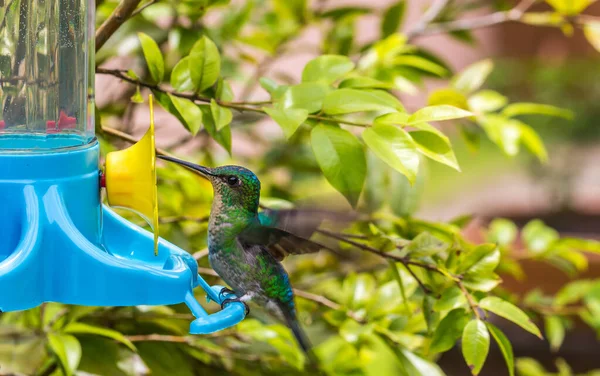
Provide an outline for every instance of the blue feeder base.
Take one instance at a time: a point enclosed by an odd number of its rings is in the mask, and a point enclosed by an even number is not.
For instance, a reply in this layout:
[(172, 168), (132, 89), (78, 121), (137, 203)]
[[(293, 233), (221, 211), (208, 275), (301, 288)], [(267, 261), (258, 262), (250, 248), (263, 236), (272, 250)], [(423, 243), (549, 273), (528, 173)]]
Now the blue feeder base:
[[(91, 306), (121, 306), (186, 304), (196, 318), (191, 324), (190, 334), (207, 334), (235, 325), (245, 317), (245, 306), (240, 303), (230, 303), (222, 310), (209, 315), (194, 298), (193, 289), (199, 285), (205, 290), (210, 299), (220, 304), (225, 297), (219, 297), (220, 286), (211, 287), (197, 274), (197, 262), (190, 254), (160, 238), (158, 256), (154, 256), (152, 234), (120, 217), (109, 208), (101, 204), (98, 167), (99, 149), (97, 142), (84, 147), (59, 149), (51, 152), (35, 152), (35, 146), (41, 139), (29, 136), (20, 138), (20, 142), (31, 143), (31, 153), (0, 151), (0, 199), (4, 220), (0, 227), (0, 311), (12, 311), (33, 308), (44, 302), (54, 302)], [(47, 135), (43, 140), (47, 144), (49, 140)]]

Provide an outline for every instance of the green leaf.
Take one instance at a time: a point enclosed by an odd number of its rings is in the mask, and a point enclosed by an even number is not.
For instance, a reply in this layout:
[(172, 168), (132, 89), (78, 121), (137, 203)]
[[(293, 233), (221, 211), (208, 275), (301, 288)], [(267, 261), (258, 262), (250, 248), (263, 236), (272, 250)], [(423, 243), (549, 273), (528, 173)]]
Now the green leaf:
[(483, 321), (476, 319), (469, 322), (465, 327), (462, 336), (462, 350), (463, 356), (473, 375), (478, 375), (484, 364), (489, 351), (490, 339), (489, 333), (486, 326)]
[(444, 67), (433, 62), (427, 59), (420, 56), (412, 55), (402, 55), (394, 58), (393, 63), (397, 66), (406, 66), (424, 71), (435, 75), (439, 77), (443, 77), (447, 75), (448, 71)]
[(412, 257), (416, 257), (431, 256), (445, 251), (449, 245), (427, 232), (422, 232), (414, 238), (406, 248), (405, 248), (409, 253)]
[(364, 151), (362, 145), (354, 135), (349, 132), (338, 127), (319, 124), (311, 131), (311, 139), (312, 147), (318, 163), (326, 178), (335, 189), (342, 193), (353, 207), (357, 204), (364, 182), (366, 175), (366, 161)]
[(436, 161), (453, 168), (460, 172), (460, 168), (453, 150), (447, 138), (439, 136), (438, 132), (424, 131), (413, 131), (409, 133), (413, 139), (419, 151), (426, 156)]
[(133, 351), (136, 351), (134, 344), (129, 340), (121, 333), (117, 331), (100, 327), (94, 326), (88, 324), (77, 322), (73, 322), (66, 326), (64, 330), (65, 333), (74, 334), (87, 334), (100, 336), (109, 338), (114, 340), (123, 344)]
[(441, 311), (452, 310), (460, 307), (467, 303), (466, 297), (458, 286), (454, 285), (445, 290), (435, 304), (434, 309), (441, 312)]
[(318, 82), (326, 84), (331, 84), (354, 69), (354, 64), (348, 57), (339, 55), (322, 55), (307, 63), (302, 74), (302, 82)]
[(198, 108), (200, 108), (202, 115), (202, 122), (206, 130), (213, 139), (226, 150), (231, 154), (231, 147), (232, 143), (231, 136), (231, 131), (230, 126), (226, 126), (219, 131), (217, 131), (215, 123), (212, 114), (212, 112), (208, 106), (202, 106)]
[(489, 296), (479, 301), (479, 306), (482, 308), (508, 320), (520, 326), (524, 329), (542, 339), (543, 338), (540, 331), (527, 315), (526, 313), (516, 306), (509, 302), (494, 296)]
[(432, 337), (431, 344), (429, 350), (430, 353), (439, 353), (448, 351), (455, 345), (457, 340), (461, 337), (463, 330), (469, 321), (469, 316), (464, 309), (459, 308), (451, 311), (440, 321)]
[(521, 141), (526, 148), (542, 162), (546, 162), (548, 159), (548, 155), (545, 147), (542, 140), (536, 132), (529, 126), (525, 124), (521, 123), (520, 126), (521, 137)]
[(593, 285), (592, 281), (588, 280), (576, 280), (565, 285), (557, 292), (554, 298), (554, 305), (559, 307), (574, 303), (582, 299), (592, 289)]
[(78, 340), (71, 335), (50, 333), (48, 335), (48, 342), (52, 352), (56, 355), (59, 360), (64, 373), (68, 376), (73, 375), (79, 364), (81, 357), (81, 346)]
[(469, 66), (460, 73), (456, 75), (452, 81), (453, 87), (457, 90), (464, 93), (470, 93), (480, 88), (483, 84), (493, 68), (493, 64), (491, 60), (487, 59), (475, 63)]
[(386, 9), (383, 15), (381, 23), (381, 39), (385, 38), (394, 33), (398, 30), (405, 14), (406, 6), (406, 0), (400, 0), (395, 3)]
[(445, 88), (433, 91), (429, 96), (428, 101), (428, 106), (445, 105), (449, 105), (463, 109), (468, 110), (469, 108), (466, 96), (462, 93), (454, 89), (450, 88)]
[(138, 86), (137, 85), (136, 90), (135, 94), (129, 99), (134, 103), (144, 103), (144, 99), (142, 95), (141, 96), (140, 87)]
[(281, 104), (283, 108), (289, 108), (304, 109), (310, 113), (314, 113), (320, 111), (323, 105), (323, 102), (327, 94), (331, 89), (327, 85), (320, 83), (303, 83), (288, 87), (281, 99)]
[(546, 0), (546, 2), (559, 12), (563, 14), (571, 16), (576, 15), (580, 13), (591, 4), (596, 0)]
[(458, 269), (458, 273), (468, 272), (467, 273), (484, 275), (493, 272), (497, 266), (500, 260), (500, 253), (495, 244), (482, 244), (466, 254), (462, 260)]
[(219, 131), (231, 123), (233, 117), (230, 109), (220, 106), (217, 103), (214, 99), (211, 99), (210, 106), (211, 112), (216, 126), (216, 130)]
[(271, 98), (275, 101), (280, 99), (288, 88), (288, 86), (284, 85), (279, 85), (273, 80), (269, 78), (265, 77), (261, 77), (259, 80), (261, 87), (267, 91), (271, 96)]
[(307, 119), (308, 115), (308, 111), (304, 109), (296, 109), (292, 108), (288, 109), (281, 109), (274, 107), (269, 108), (264, 106), (263, 109), (282, 129), (286, 138), (290, 139), (291, 137), (296, 131), (301, 124)]
[(163, 57), (161, 52), (158, 46), (154, 40), (149, 36), (145, 34), (140, 32), (138, 35), (142, 48), (145, 59), (152, 79), (154, 83), (158, 83), (162, 81), (164, 77), (164, 72), (165, 70)]
[(221, 59), (218, 49), (212, 40), (205, 36), (204, 36), (196, 42), (190, 51), (188, 64), (190, 72), (190, 76), (196, 92), (201, 92), (212, 86), (217, 80), (220, 74), (221, 64)]
[(388, 83), (381, 81), (368, 77), (352, 77), (342, 80), (338, 86), (340, 88), (351, 88), (374, 89), (391, 89), (392, 85)]
[(549, 342), (551, 350), (554, 352), (558, 351), (565, 337), (565, 328), (560, 317), (556, 316), (544, 316), (545, 326), (545, 335)]
[(569, 110), (564, 109), (554, 106), (550, 105), (533, 103), (528, 103), (525, 102), (521, 103), (514, 103), (509, 105), (502, 111), (502, 115), (509, 117), (513, 117), (521, 115), (544, 115), (549, 116), (560, 117), (569, 120), (573, 120), (573, 113)]
[(170, 81), (171, 85), (177, 92), (181, 92), (193, 90), (194, 86), (192, 80), (189, 65), (190, 57), (188, 56), (180, 60), (175, 66), (171, 74)]
[(416, 112), (409, 117), (408, 122), (409, 125), (420, 123), (436, 121), (441, 121), (468, 117), (474, 115), (470, 112), (466, 111), (459, 108), (448, 105), (440, 105), (436, 106), (428, 106), (421, 109)]
[(390, 125), (379, 124), (368, 128), (362, 134), (363, 139), (367, 145), (376, 155), (390, 166), (406, 176), (411, 184), (415, 183), (419, 165), (419, 157), (417, 153), (417, 148), (414, 141), (406, 131)]
[[(425, 375), (430, 376), (443, 376), (445, 375), (438, 365), (430, 361), (420, 357), (413, 352), (405, 348), (400, 348), (398, 358), (402, 363), (407, 376), (421, 376)], [(375, 375), (385, 375), (389, 373), (379, 373)], [(392, 374), (400, 375), (404, 373), (391, 373)]]
[(488, 322), (486, 324), (488, 329), (492, 336), (495, 340), (505, 360), (509, 372), (509, 376), (514, 376), (514, 367), (515, 369), (514, 360), (514, 356), (512, 346), (508, 339), (501, 330), (492, 324)]
[(200, 108), (194, 103), (190, 100), (174, 96), (169, 93), (169, 96), (173, 105), (177, 110), (183, 120), (183, 124), (188, 131), (195, 136), (202, 126), (202, 114)]
[(491, 90), (483, 90), (474, 94), (468, 98), (468, 102), (469, 108), (476, 112), (492, 112), (497, 110), (503, 107), (507, 104), (508, 100), (506, 97), (495, 91)]
[(516, 362), (516, 366), (517, 372), (519, 376), (549, 376), (544, 368), (537, 360), (530, 358), (519, 358)]
[(600, 52), (600, 22), (596, 21), (591, 22), (585, 22), (583, 30), (584, 30), (584, 34), (588, 41), (596, 50)]
[(479, 276), (474, 273), (468, 273), (465, 277), (463, 281), (465, 287), (471, 290), (486, 292), (490, 291), (497, 287), (502, 281), (495, 273), (492, 273), (487, 276)]
[(339, 89), (329, 93), (325, 98), (323, 104), (323, 111), (328, 114), (332, 115), (368, 111), (404, 111), (403, 107), (396, 97), (384, 91), (378, 90)]
[(487, 242), (495, 243), (501, 246), (507, 246), (513, 243), (516, 239), (518, 231), (517, 226), (511, 221), (503, 218), (494, 219), (490, 224), (487, 235)]
[(532, 220), (525, 225), (522, 231), (522, 237), (529, 251), (538, 254), (548, 250), (555, 242), (559, 240), (560, 236), (557, 231), (547, 226), (540, 220)]
[(521, 138), (522, 123), (516, 120), (512, 120), (501, 116), (493, 115), (489, 115), (482, 118), (480, 124), (485, 131), (490, 140), (497, 144), (507, 155), (512, 156), (518, 155)]

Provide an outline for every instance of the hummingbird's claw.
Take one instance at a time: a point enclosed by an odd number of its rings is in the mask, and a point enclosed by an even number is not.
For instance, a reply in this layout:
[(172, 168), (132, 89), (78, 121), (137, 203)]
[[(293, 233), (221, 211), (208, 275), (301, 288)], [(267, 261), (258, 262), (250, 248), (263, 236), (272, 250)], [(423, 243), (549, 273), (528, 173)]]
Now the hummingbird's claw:
[(221, 302), (221, 309), (224, 309), (225, 306), (230, 303), (235, 302), (239, 302), (243, 304), (245, 308), (245, 315), (247, 316), (250, 312), (249, 306), (244, 302), (241, 301), (240, 298), (227, 298)]
[(223, 287), (220, 291), (218, 297), (220, 301), (222, 299), (224, 295), (234, 294), (234, 291), (226, 287)]

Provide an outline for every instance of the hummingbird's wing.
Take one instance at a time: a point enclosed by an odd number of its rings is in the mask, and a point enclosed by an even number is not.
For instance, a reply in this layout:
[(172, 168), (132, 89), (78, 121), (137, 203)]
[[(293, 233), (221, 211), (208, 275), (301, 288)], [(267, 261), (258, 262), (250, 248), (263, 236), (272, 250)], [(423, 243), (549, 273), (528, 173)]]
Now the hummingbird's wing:
[(240, 235), (241, 239), (249, 243), (260, 244), (264, 245), (275, 258), (280, 261), (290, 254), (301, 254), (317, 252), (322, 249), (331, 249), (331, 248), (310, 239), (320, 227), (324, 220), (331, 220), (338, 223), (350, 221), (350, 216), (343, 213), (338, 213), (321, 210), (280, 210), (266, 209), (259, 213), (259, 221), (245, 229)]

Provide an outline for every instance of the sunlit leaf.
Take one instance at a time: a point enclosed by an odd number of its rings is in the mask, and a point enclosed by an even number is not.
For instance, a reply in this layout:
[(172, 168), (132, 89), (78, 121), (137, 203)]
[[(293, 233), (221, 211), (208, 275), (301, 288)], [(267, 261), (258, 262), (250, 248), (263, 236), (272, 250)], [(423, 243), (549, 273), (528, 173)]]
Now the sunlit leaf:
[(304, 109), (310, 113), (314, 113), (320, 111), (323, 105), (323, 102), (327, 94), (331, 89), (327, 85), (320, 83), (302, 83), (287, 88), (281, 99), (281, 104), (283, 108), (289, 108)]
[(410, 125), (419, 123), (428, 122), (448, 120), (462, 118), (472, 116), (472, 113), (466, 111), (459, 108), (447, 105), (440, 105), (436, 106), (428, 106), (421, 109), (416, 112), (409, 117), (408, 122)]
[(418, 69), (426, 72), (430, 73), (439, 77), (443, 77), (447, 75), (448, 71), (444, 67), (433, 62), (420, 56), (412, 55), (402, 55), (393, 59), (393, 64), (400, 66), (405, 66)]
[(408, 350), (404, 348), (401, 348), (399, 358), (404, 366), (404, 370), (408, 376), (419, 376), (423, 375), (432, 376), (444, 376), (445, 374), (438, 365), (430, 361), (420, 357), (413, 352)]
[(439, 89), (432, 92), (429, 96), (428, 101), (428, 106), (449, 105), (466, 110), (469, 110), (469, 106), (467, 101), (467, 97), (462, 93), (454, 89), (450, 88), (443, 89)]
[(460, 172), (460, 168), (453, 150), (447, 138), (439, 136), (438, 132), (424, 131), (413, 131), (409, 133), (413, 139), (419, 151), (426, 156), (436, 161), (453, 168)]
[(380, 124), (366, 129), (362, 135), (365, 142), (376, 155), (390, 166), (405, 175), (411, 184), (414, 184), (418, 170), (419, 164), (419, 159), (416, 146), (409, 134), (405, 131), (396, 127), (389, 125)]
[(523, 357), (516, 360), (516, 364), (517, 374), (520, 376), (548, 376), (548, 372), (544, 368), (538, 361), (532, 358), (527, 358)]
[(484, 322), (478, 319), (474, 319), (467, 324), (464, 329), (462, 335), (462, 354), (473, 375), (478, 375), (486, 360), (489, 351), (490, 339), (488, 330)]
[(549, 116), (560, 117), (569, 120), (573, 119), (573, 113), (569, 110), (564, 109), (550, 105), (533, 103), (527, 103), (514, 103), (507, 106), (502, 112), (503, 115), (507, 117), (513, 117), (521, 115), (544, 115)]
[(405, 249), (409, 252), (411, 256), (416, 257), (431, 256), (445, 251), (449, 245), (432, 235), (427, 232), (423, 232), (416, 236), (411, 242)]
[(152, 79), (154, 83), (158, 83), (162, 81), (164, 77), (165, 70), (163, 57), (161, 52), (158, 46), (154, 40), (149, 36), (145, 34), (140, 32), (138, 35), (142, 48), (145, 59)]
[(202, 106), (198, 108), (200, 108), (202, 115), (202, 122), (206, 130), (213, 139), (226, 150), (231, 154), (231, 144), (232, 146), (231, 130), (230, 126), (226, 126), (219, 131), (217, 131), (210, 107), (206, 106)]
[(304, 109), (296, 109), (292, 108), (286, 109), (281, 109), (274, 107), (264, 107), (263, 109), (282, 129), (286, 138), (289, 139), (296, 131), (301, 124), (307, 119), (308, 115), (308, 111)]
[(593, 22), (589, 22), (585, 23), (584, 28), (584, 34), (588, 41), (596, 50), (600, 52), (600, 21), (595, 21)]
[(178, 62), (173, 69), (170, 79), (171, 86), (178, 92), (181, 92), (193, 90), (194, 86), (191, 77), (189, 66), (189, 57), (185, 57)]
[(506, 246), (512, 244), (516, 239), (518, 231), (517, 227), (512, 221), (505, 219), (499, 218), (495, 219), (490, 223), (487, 235), (487, 240), (492, 243), (495, 243), (502, 246)]
[(498, 297), (492, 296), (488, 296), (479, 302), (480, 307), (508, 320), (520, 326), (524, 329), (540, 338), (543, 338), (540, 331), (527, 315), (520, 308), (509, 302)]
[(57, 357), (65, 374), (68, 376), (73, 375), (79, 364), (81, 357), (81, 346), (78, 340), (71, 335), (65, 334), (48, 333), (48, 342), (52, 351)]
[(514, 376), (514, 356), (512, 346), (510, 342), (503, 332), (498, 328), (489, 322), (486, 323), (488, 329), (492, 336), (495, 340), (504, 358), (509, 372), (509, 376)]
[(470, 109), (476, 112), (490, 112), (495, 111), (505, 106), (508, 101), (506, 97), (495, 91), (489, 90), (483, 90), (474, 94), (468, 98), (468, 102)]
[(452, 84), (454, 88), (463, 93), (470, 93), (480, 88), (483, 84), (493, 68), (492, 60), (486, 59), (473, 64), (464, 69), (463, 71), (456, 75), (452, 81)]
[(320, 124), (314, 128), (311, 133), (311, 140), (313, 151), (321, 169), (327, 179), (334, 188), (344, 195), (352, 206), (355, 206), (361, 193), (366, 175), (366, 161), (363, 147), (356, 137), (349, 132), (338, 127)]
[(331, 84), (354, 69), (354, 64), (347, 56), (333, 55), (322, 55), (307, 63), (302, 74), (302, 82), (319, 82), (327, 84)]
[(540, 220), (532, 220), (525, 225), (522, 231), (522, 237), (529, 251), (539, 254), (549, 249), (560, 237), (557, 231), (547, 226)]
[(591, 4), (597, 0), (546, 0), (546, 2), (559, 12), (563, 14), (572, 16), (578, 14), (587, 8)]
[(323, 111), (328, 114), (332, 115), (368, 111), (403, 111), (403, 106), (394, 96), (384, 91), (378, 90), (338, 89), (327, 94), (323, 103)]
[(195, 43), (190, 52), (188, 65), (190, 72), (190, 76), (196, 92), (201, 92), (212, 86), (217, 80), (220, 74), (221, 66), (221, 60), (219, 52), (213, 41), (206, 36), (204, 36)]
[(554, 305), (558, 306), (562, 306), (577, 302), (583, 298), (590, 291), (593, 286), (593, 282), (589, 280), (577, 280), (569, 283), (565, 285), (558, 291), (554, 297)]

